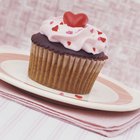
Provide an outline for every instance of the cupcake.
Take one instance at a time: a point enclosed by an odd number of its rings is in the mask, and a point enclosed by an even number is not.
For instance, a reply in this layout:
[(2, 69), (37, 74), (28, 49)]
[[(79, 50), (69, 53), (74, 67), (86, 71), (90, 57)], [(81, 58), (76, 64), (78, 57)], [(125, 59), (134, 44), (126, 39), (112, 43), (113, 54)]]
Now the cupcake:
[(100, 30), (92, 25), (88, 24), (88, 16), (82, 13), (78, 14), (74, 14), (71, 12), (65, 12), (63, 16), (59, 17), (51, 18), (43, 22), (38, 33), (34, 34), (31, 39), (32, 41), (29, 64), (28, 75), (31, 79), (45, 86), (58, 90), (65, 92), (77, 94), (86, 94), (90, 93), (90, 91), (93, 85), (105, 62), (108, 58), (105, 52), (107, 44), (107, 39), (105, 34)]

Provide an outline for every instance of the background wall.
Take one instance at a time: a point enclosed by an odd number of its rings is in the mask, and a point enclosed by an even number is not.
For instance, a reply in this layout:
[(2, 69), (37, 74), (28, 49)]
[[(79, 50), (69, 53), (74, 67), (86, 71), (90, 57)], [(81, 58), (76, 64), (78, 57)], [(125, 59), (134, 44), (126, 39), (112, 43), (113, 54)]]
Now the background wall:
[(89, 23), (94, 25), (100, 28), (104, 32), (105, 32), (108, 37), (109, 41), (109, 46), (108, 51), (109, 59), (101, 72), (118, 80), (131, 87), (135, 88), (140, 89), (140, 11), (139, 13), (140, 7), (140, 0), (0, 0), (0, 44), (5, 44), (14, 46), (19, 48), (26, 49), (30, 49), (30, 38), (32, 34), (38, 32), (38, 30), (42, 21), (51, 16), (57, 16), (63, 14), (64, 11), (71, 10), (76, 13), (80, 12), (84, 12), (88, 15), (90, 20)]

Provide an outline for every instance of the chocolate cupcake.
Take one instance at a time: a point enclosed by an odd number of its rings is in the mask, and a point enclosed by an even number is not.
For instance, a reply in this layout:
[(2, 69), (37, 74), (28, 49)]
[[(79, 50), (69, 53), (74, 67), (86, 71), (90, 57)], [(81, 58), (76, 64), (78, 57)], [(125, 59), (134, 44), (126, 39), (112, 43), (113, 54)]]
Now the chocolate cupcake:
[(39, 33), (32, 35), (32, 45), (31, 49), (29, 65), (28, 74), (31, 79), (39, 83), (48, 87), (66, 92), (77, 94), (88, 94), (90, 91), (106, 59), (108, 59), (107, 55), (105, 55), (104, 51), (106, 47), (107, 43), (106, 37), (104, 33), (103, 33), (98, 29), (91, 25), (87, 24), (88, 19), (85, 14), (78, 14), (76, 15), (70, 12), (66, 12), (63, 17), (54, 18), (44, 21), (40, 29)]

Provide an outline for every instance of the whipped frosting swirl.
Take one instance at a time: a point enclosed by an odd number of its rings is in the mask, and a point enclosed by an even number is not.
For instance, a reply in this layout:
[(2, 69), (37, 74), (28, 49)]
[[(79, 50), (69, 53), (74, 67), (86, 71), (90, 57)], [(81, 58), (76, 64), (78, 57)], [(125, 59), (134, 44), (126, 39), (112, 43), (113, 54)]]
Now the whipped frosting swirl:
[(40, 28), (40, 33), (47, 36), (50, 41), (53, 42), (59, 42), (64, 45), (65, 48), (70, 49), (74, 51), (78, 51), (82, 49), (88, 53), (97, 54), (98, 54), (105, 51), (107, 44), (107, 38), (105, 34), (97, 28), (91, 25), (87, 24), (86, 25), (85, 27), (71, 27), (66, 24), (64, 24), (63, 19), (62, 17), (57, 17), (55, 18), (51, 18), (47, 20), (45, 20)]

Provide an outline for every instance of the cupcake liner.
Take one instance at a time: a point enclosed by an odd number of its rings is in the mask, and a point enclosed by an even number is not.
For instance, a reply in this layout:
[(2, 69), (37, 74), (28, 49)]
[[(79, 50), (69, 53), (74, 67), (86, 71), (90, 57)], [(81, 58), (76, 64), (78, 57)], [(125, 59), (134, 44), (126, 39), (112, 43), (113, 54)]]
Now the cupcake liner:
[(104, 63), (105, 62), (101, 60), (101, 61), (82, 58), (68, 55), (62, 55), (41, 47), (34, 44), (32, 44), (32, 48), (31, 49), (29, 66), (28, 73), (29, 77), (33, 80), (39, 83), (48, 87), (52, 88), (66, 92), (77, 94), (85, 94), (89, 93), (101, 69)]

